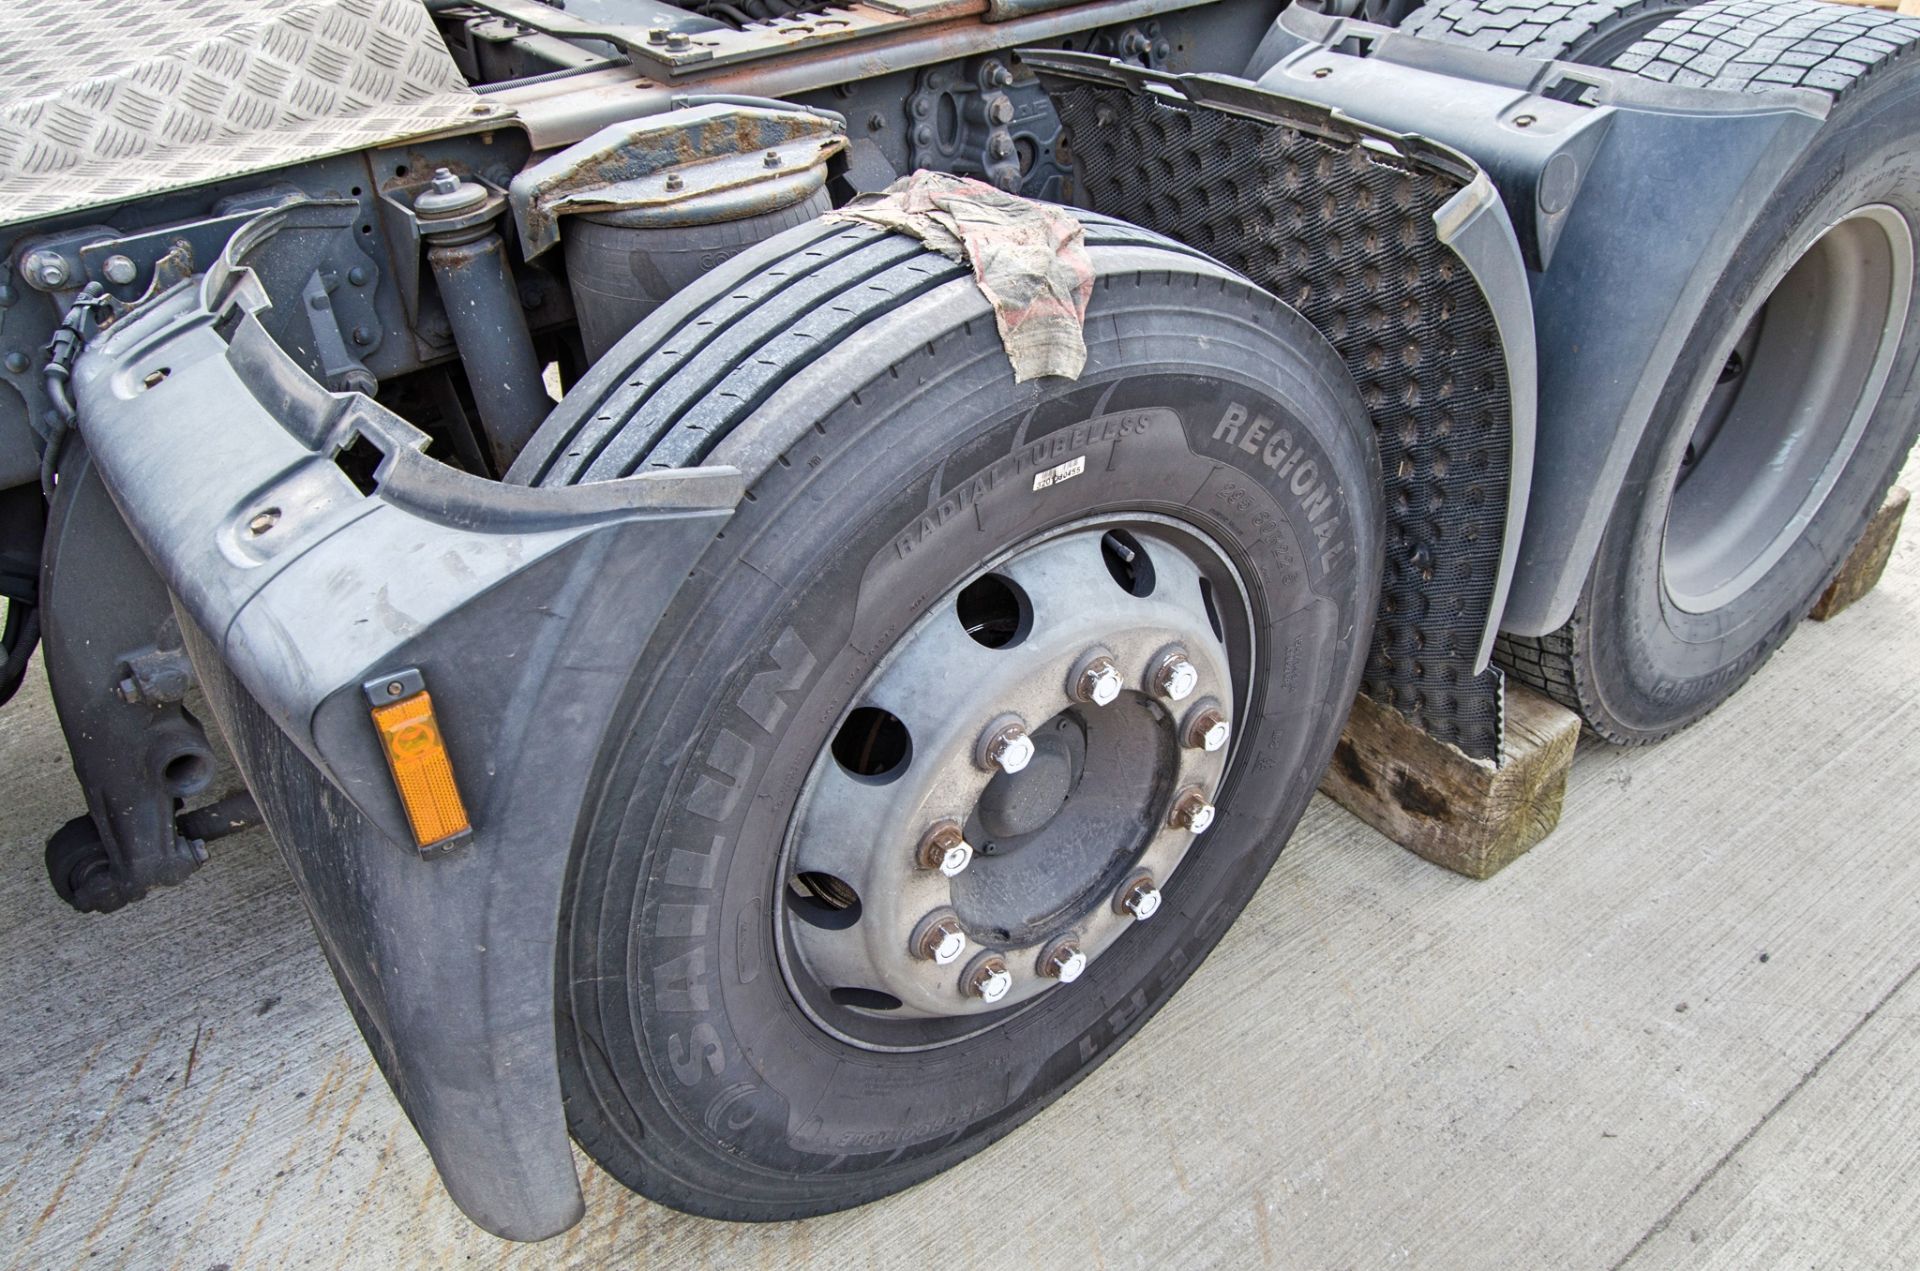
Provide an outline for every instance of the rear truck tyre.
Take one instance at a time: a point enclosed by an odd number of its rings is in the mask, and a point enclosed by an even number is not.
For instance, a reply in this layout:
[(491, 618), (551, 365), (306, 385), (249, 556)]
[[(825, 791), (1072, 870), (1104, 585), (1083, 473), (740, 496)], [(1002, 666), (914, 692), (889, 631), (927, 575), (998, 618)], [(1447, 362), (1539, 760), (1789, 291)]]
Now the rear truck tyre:
[(1528, 58), (1603, 67), (1668, 18), (1686, 11), (1691, 6), (1671, 0), (1450, 0), (1417, 8), (1399, 27), (1406, 34)]
[(1915, 369), (1920, 353), (1920, 322), (1914, 321), (1915, 243), (1920, 227), (1920, 22), (1817, 2), (1704, 4), (1660, 26), (1614, 65), (1675, 84), (1757, 90), (1796, 85), (1821, 89), (1835, 97), (1831, 116), (1735, 253), (1666, 385), (1603, 535), (1589, 578), (1568, 625), (1540, 639), (1503, 637), (1496, 654), (1510, 673), (1576, 709), (1597, 734), (1621, 745), (1655, 742), (1703, 717), (1744, 683), (1788, 637), (1844, 561), (1893, 482), (1920, 428)]
[(749, 478), (741, 509), (687, 580), (641, 659), (571, 860), (556, 981), (563, 1084), (572, 1133), (598, 1163), (632, 1189), (686, 1212), (733, 1220), (784, 1220), (851, 1207), (907, 1187), (981, 1150), (1069, 1088), (1133, 1034), (1193, 971), (1251, 897), (1313, 794), (1359, 682), (1378, 590), (1382, 515), (1377, 456), (1365, 410), (1337, 354), (1303, 318), (1238, 275), (1143, 230), (1088, 218), (1095, 278), (1083, 377), (1015, 384), (990, 311), (965, 268), (873, 228), (816, 223), (753, 248), (629, 333), (546, 426), (513, 476), (558, 485), (661, 465), (733, 464)]

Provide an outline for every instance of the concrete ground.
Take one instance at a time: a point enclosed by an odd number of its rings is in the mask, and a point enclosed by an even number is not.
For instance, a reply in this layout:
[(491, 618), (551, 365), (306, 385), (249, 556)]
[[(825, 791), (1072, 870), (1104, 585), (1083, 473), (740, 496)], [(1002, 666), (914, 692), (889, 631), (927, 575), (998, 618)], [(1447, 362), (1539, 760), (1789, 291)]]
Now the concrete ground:
[(1417, 860), (1320, 798), (1265, 888), (1191, 984), (1119, 1057), (1022, 1131), (937, 1181), (850, 1214), (773, 1227), (730, 1226), (681, 1216), (629, 1195), (581, 1159), (590, 1213), (571, 1234), (538, 1247), (511, 1246), (477, 1231), (450, 1204), (347, 1017), (280, 861), (261, 834), (217, 845), (215, 863), (186, 885), (105, 919), (67, 912), (43, 881), (40, 842), (81, 807), (39, 675), (0, 722), (0, 1268), (816, 1265), (1094, 1268), (1145, 1265), (1336, 1267), (1910, 1267), (1920, 1263), (1920, 861), (1913, 808), (1920, 781), (1920, 544), (1903, 543), (1881, 588), (1830, 625), (1808, 624), (1748, 690), (1710, 720), (1655, 751), (1581, 750), (1558, 834), (1490, 882), (1468, 882)]

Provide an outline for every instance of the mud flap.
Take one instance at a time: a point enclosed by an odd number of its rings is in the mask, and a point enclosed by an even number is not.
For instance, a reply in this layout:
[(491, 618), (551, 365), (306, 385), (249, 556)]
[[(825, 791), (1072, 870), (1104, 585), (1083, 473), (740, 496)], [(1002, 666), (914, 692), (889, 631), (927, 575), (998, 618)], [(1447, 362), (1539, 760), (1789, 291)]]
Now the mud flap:
[[(276, 259), (353, 226), (337, 207), (305, 205), (270, 212), (238, 233), (214, 268), (115, 323), (80, 360), (76, 382), (82, 436), (126, 523), (166, 584), (209, 701), (300, 888), (327, 956), (389, 1083), (428, 1147), (454, 1200), (483, 1228), (513, 1239), (540, 1239), (568, 1228), (581, 1212), (554, 1056), (553, 967), (560, 894), (581, 803), (653, 625), (742, 493), (737, 471), (705, 468), (555, 490), (502, 486), (447, 468), (424, 455), (425, 435), (361, 395), (327, 393), (268, 334), (259, 317), (272, 303), (250, 260), (272, 240)], [(416, 670), (429, 688), (473, 830), (447, 852), (418, 849), (370, 722), (364, 684)], [(346, 447), (366, 444), (383, 452), (372, 490), (361, 490), (334, 460)]]

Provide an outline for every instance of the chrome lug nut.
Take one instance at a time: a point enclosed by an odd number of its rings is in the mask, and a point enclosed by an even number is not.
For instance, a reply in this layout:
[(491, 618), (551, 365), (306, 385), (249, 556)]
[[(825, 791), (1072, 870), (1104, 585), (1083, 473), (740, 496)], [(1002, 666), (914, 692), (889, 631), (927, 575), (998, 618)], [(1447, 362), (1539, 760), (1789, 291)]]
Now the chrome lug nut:
[(946, 877), (955, 877), (967, 868), (973, 856), (973, 848), (964, 838), (961, 827), (955, 821), (943, 820), (931, 827), (921, 839), (916, 859), (922, 869), (937, 870)]
[(984, 737), (979, 751), (984, 767), (997, 768), (1009, 774), (1016, 774), (1025, 769), (1034, 757), (1035, 747), (1023, 723), (1015, 717), (995, 722)]
[(1099, 706), (1109, 705), (1117, 699), (1124, 686), (1124, 678), (1113, 658), (1104, 652), (1085, 659), (1077, 669), (1071, 689), (1071, 696), (1078, 701)]
[(1003, 958), (999, 954), (987, 953), (975, 959), (962, 976), (962, 990), (967, 995), (977, 997), (990, 1004), (1003, 999), (1013, 987), (1013, 977)]
[(1188, 786), (1176, 796), (1169, 818), (1169, 824), (1175, 828), (1185, 829), (1196, 836), (1209, 828), (1215, 819), (1216, 810), (1198, 786)]
[(1056, 979), (1063, 983), (1072, 983), (1082, 974), (1088, 963), (1087, 956), (1072, 939), (1061, 939), (1044, 950), (1039, 961), (1039, 971), (1044, 976)]
[(1199, 671), (1183, 651), (1176, 648), (1164, 652), (1156, 661), (1151, 672), (1151, 683), (1158, 694), (1174, 702), (1182, 701), (1192, 694), (1198, 685)]
[(1119, 912), (1130, 915), (1137, 921), (1143, 922), (1151, 918), (1158, 910), (1161, 904), (1161, 894), (1149, 874), (1137, 875), (1122, 887), (1115, 897), (1115, 907)]
[(1215, 753), (1224, 748), (1230, 736), (1230, 723), (1218, 704), (1209, 700), (1199, 704), (1190, 712), (1182, 731), (1183, 746)]
[(957, 917), (951, 909), (942, 908), (934, 911), (921, 920), (915, 930), (910, 950), (916, 958), (943, 966), (951, 965), (963, 955), (967, 946), (966, 937)]

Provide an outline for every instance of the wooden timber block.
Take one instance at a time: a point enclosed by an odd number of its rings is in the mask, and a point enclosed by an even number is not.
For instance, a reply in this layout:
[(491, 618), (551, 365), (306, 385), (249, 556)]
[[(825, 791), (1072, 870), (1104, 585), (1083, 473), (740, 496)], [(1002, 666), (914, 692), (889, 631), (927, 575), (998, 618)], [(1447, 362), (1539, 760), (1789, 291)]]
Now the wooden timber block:
[(1507, 754), (1502, 764), (1470, 758), (1454, 746), (1431, 737), (1394, 710), (1359, 696), (1320, 789), (1374, 828), (1423, 858), (1475, 879), (1488, 878), (1545, 838), (1557, 826), (1580, 725), (1578, 716), (1540, 694), (1508, 682), (1505, 707)]
[(1867, 527), (1832, 581), (1811, 610), (1809, 616), (1818, 621), (1826, 621), (1836, 616), (1871, 591), (1878, 583), (1895, 545), (1909, 501), (1909, 491), (1896, 485), (1889, 492), (1880, 509), (1870, 518)]

